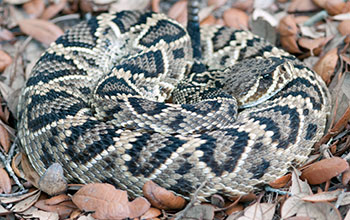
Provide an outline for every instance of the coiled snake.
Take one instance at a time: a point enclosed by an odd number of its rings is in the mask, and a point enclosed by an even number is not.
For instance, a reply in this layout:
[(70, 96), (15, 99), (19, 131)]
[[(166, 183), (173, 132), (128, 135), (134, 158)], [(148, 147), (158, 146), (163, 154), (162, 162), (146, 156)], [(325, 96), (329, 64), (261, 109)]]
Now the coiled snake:
[(292, 165), (305, 161), (314, 144), (323, 134), (329, 107), (329, 93), (321, 78), (286, 52), (273, 46), (249, 32), (223, 27), (202, 27), (200, 39), (191, 38), (186, 29), (176, 22), (161, 14), (150, 12), (125, 11), (115, 14), (104, 14), (80, 23), (68, 31), (47, 49), (33, 69), (20, 98), (18, 118), (18, 136), (35, 170), (41, 175), (52, 163), (59, 162), (63, 167), (67, 178), (72, 182), (106, 182), (127, 190), (134, 196), (141, 194), (143, 185), (148, 180), (152, 180), (162, 186), (186, 197), (195, 191), (197, 184), (206, 180), (207, 184), (198, 195), (202, 199), (214, 193), (234, 195), (250, 192), (259, 186), (285, 174)]

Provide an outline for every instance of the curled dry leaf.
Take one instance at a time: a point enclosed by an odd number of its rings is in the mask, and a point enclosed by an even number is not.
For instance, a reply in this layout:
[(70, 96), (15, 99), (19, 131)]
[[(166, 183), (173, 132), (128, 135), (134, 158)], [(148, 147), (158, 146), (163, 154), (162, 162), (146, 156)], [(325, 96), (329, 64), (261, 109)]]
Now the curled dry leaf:
[(346, 5), (345, 1), (341, 0), (327, 0), (324, 6), (325, 10), (329, 13), (327, 14), (334, 15), (341, 14)]
[(160, 12), (160, 7), (159, 6), (160, 0), (152, 0), (151, 3), (152, 11), (156, 12)]
[(37, 19), (26, 19), (18, 21), (18, 22), (20, 29), (26, 34), (43, 43), (47, 45), (48, 45), (54, 41), (60, 36), (63, 34), (63, 31), (56, 25), (48, 21)]
[(5, 52), (2, 50), (0, 50), (0, 72), (4, 71), (12, 62), (12, 58)]
[(289, 35), (291, 36), (281, 36), (280, 40), (281, 42), (282, 47), (286, 50), (291, 53), (302, 53), (302, 51), (300, 50), (298, 45), (296, 41), (296, 37), (293, 35)]
[(58, 1), (53, 1), (53, 3), (45, 9), (42, 15), (41, 14), (41, 19), (46, 20), (48, 20), (52, 18), (65, 8), (67, 4), (67, 0), (60, 0)]
[(208, 0), (208, 4), (209, 6), (214, 5), (215, 5), (215, 8), (218, 8), (224, 5), (227, 1), (228, 0)]
[(2, 147), (5, 152), (9, 152), (8, 151), (11, 145), (10, 137), (8, 132), (4, 126), (0, 124), (0, 143)]
[(299, 31), (299, 30), (296, 23), (295, 17), (292, 15), (288, 15), (281, 19), (277, 29), (281, 36), (296, 36), (296, 35)]
[(150, 207), (150, 205), (147, 200), (142, 197), (137, 198), (131, 202), (128, 201), (127, 191), (124, 191), (115, 189), (115, 187), (109, 184), (96, 183), (94, 184), (89, 184), (84, 186), (77, 192), (76, 192), (72, 198), (73, 202), (82, 210), (87, 211), (94, 211), (92, 217), (100, 219), (116, 219), (133, 218), (138, 217), (145, 213)]
[(5, 170), (4, 168), (0, 168), (0, 187), (1, 191), (5, 193), (5, 194), (9, 194), (11, 191), (11, 182), (10, 178), (8, 174)]
[(41, 16), (44, 10), (45, 6), (45, 4), (43, 0), (32, 0), (28, 2), (27, 1), (24, 5), (23, 3), (23, 8), (26, 12), (27, 14), (31, 15), (32, 18), (37, 18)]
[(223, 15), (223, 19), (224, 19), (226, 25), (230, 27), (233, 27), (237, 29), (248, 29), (248, 24), (249, 18), (247, 14), (243, 11), (239, 9), (233, 8), (226, 10)]
[(301, 177), (302, 179), (306, 179), (310, 184), (320, 184), (327, 181), (334, 177), (339, 175), (349, 167), (349, 164), (343, 159), (339, 157), (332, 157), (334, 158), (324, 159), (322, 160), (312, 164), (310, 166), (303, 170)]
[(47, 193), (49, 195), (54, 195), (59, 194), (67, 190), (67, 183), (64, 177), (63, 173), (63, 169), (61, 165), (57, 163), (55, 163), (50, 166), (40, 178), (39, 183), (39, 188), (43, 191)]
[(333, 48), (320, 58), (313, 68), (322, 78), (326, 83), (327, 84), (329, 84), (332, 76), (333, 76), (334, 72), (338, 59), (337, 48)]
[(71, 199), (68, 195), (64, 194), (60, 194), (60, 195), (55, 196), (49, 199), (46, 199), (45, 202), (46, 205), (56, 205), (63, 202), (68, 201), (72, 200)]
[(350, 35), (350, 20), (344, 20), (340, 22), (338, 26), (338, 30), (343, 36), (348, 35)]
[(244, 208), (243, 204), (238, 203), (236, 204), (232, 206), (231, 206), (225, 210), (225, 212), (227, 215), (231, 215), (232, 214), (243, 210)]
[[(17, 157), (20, 157), (21, 161), (21, 165), (23, 170), (23, 177), (21, 174), (21, 177), (25, 179), (38, 189), (39, 187), (39, 183), (40, 177), (31, 165), (26, 155), (22, 153)], [(18, 167), (18, 165), (17, 161), (13, 160), (13, 166), (11, 167), (15, 167), (17, 168), (13, 170), (18, 170), (17, 165)], [(20, 172), (19, 170), (18, 172)]]
[(186, 203), (185, 199), (179, 196), (176, 196), (171, 192), (161, 187), (152, 181), (148, 181), (144, 184), (143, 189), (143, 193), (145, 197), (149, 200), (152, 205), (153, 206), (160, 209), (169, 210), (173, 210), (180, 209), (184, 207)]
[(276, 188), (276, 189), (284, 187), (291, 179), (291, 174), (286, 174), (288, 175), (285, 175), (273, 181), (268, 183), (272, 188)]

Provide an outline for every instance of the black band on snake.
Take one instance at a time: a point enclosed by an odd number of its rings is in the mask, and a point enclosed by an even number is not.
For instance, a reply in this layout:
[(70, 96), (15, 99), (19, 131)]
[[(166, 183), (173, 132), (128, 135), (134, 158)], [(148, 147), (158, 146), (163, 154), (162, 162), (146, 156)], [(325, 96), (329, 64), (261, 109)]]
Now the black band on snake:
[(300, 164), (306, 160), (315, 142), (322, 137), (330, 104), (329, 92), (322, 79), (293, 56), (249, 32), (226, 27), (212, 26), (199, 27), (195, 8), (190, 11), (188, 32), (182, 25), (164, 15), (151, 12), (125, 11), (114, 14), (102, 14), (87, 21), (83, 21), (69, 30), (47, 49), (33, 69), (20, 98), (18, 116), (18, 136), (21, 144), (35, 170), (42, 175), (51, 164), (57, 162), (61, 164), (69, 181), (78, 183), (103, 182), (114, 184), (118, 188), (128, 190), (131, 196), (142, 195), (142, 187), (147, 180), (152, 180), (162, 186), (188, 198), (204, 180), (208, 182), (197, 195), (203, 200), (214, 193), (235, 195), (248, 193), (288, 172), (291, 166)]

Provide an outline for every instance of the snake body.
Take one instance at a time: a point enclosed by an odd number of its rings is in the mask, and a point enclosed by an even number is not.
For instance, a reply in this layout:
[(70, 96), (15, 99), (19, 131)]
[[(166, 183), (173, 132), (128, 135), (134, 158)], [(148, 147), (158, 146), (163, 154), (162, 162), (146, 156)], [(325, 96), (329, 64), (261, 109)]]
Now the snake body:
[(37, 172), (42, 175), (51, 164), (57, 162), (61, 164), (69, 181), (82, 183), (105, 182), (129, 191), (132, 196), (140, 195), (145, 181), (151, 180), (166, 188), (186, 197), (190, 196), (203, 181), (207, 182), (198, 195), (201, 200), (215, 193), (230, 195), (245, 194), (285, 174), (291, 166), (306, 161), (314, 143), (323, 135), (329, 107), (329, 92), (321, 78), (286, 52), (273, 46), (249, 32), (223, 27), (201, 27), (201, 59), (194, 59), (191, 47), (191, 38), (184, 27), (164, 15), (152, 12), (124, 11), (116, 14), (104, 14), (80, 23), (68, 31), (47, 49), (33, 69), (20, 98), (18, 116), (18, 134), (20, 142)]

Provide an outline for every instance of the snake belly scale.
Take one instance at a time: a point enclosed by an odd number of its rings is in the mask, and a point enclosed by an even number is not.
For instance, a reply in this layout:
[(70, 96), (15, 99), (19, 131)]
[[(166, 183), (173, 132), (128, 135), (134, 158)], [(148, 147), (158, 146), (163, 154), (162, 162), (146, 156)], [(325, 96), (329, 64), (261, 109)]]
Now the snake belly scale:
[(201, 27), (201, 48), (202, 56), (200, 60), (193, 59), (190, 36), (181, 25), (162, 14), (150, 12), (125, 11), (115, 14), (104, 14), (80, 23), (68, 31), (47, 49), (33, 69), (20, 98), (18, 116), (18, 134), (20, 142), (36, 171), (42, 175), (51, 164), (57, 162), (61, 164), (69, 181), (82, 183), (105, 182), (126, 190), (133, 196), (141, 195), (143, 184), (148, 180), (152, 180), (160, 185), (188, 198), (205, 179), (207, 183), (199, 194), (199, 198), (203, 199), (215, 193), (230, 195), (245, 194), (285, 174), (291, 166), (299, 164), (306, 160), (314, 144), (323, 134), (330, 104), (329, 91), (319, 76), (304, 66), (291, 55), (247, 31), (235, 30), (225, 27)]

